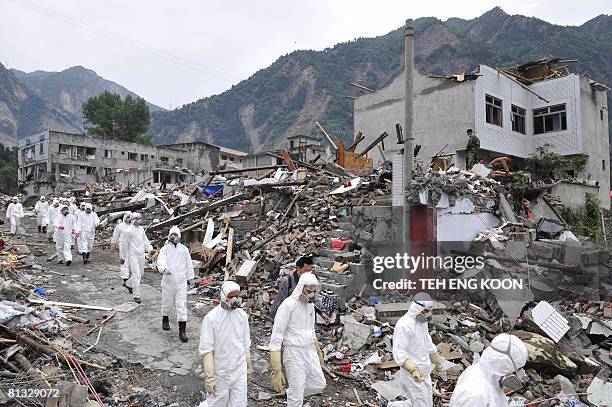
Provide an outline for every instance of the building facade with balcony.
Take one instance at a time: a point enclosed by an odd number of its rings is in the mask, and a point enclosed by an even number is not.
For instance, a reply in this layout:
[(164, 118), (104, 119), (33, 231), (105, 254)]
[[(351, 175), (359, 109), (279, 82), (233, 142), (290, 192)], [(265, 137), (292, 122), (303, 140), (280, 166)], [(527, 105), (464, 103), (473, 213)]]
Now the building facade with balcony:
[(170, 185), (193, 181), (195, 175), (216, 170), (219, 164), (220, 154), (220, 147), (205, 143), (189, 143), (169, 145), (148, 145), (118, 140), (96, 138), (84, 135), (49, 130), (21, 140), (19, 144), (18, 167), (18, 182), (20, 189), (25, 196), (37, 195), (82, 189), (89, 184), (118, 181), (127, 185), (163, 184)]

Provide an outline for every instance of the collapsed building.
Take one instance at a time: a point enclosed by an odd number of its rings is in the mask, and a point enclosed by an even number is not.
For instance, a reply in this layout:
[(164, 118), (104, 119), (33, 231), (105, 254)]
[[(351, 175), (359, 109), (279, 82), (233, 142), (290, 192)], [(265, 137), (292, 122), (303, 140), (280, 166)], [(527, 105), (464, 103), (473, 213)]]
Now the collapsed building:
[[(84, 189), (86, 185), (104, 182), (116, 182), (141, 185), (146, 183), (172, 185), (183, 182), (194, 182), (196, 174), (215, 170), (219, 166), (221, 155), (219, 146), (201, 142), (163, 145), (150, 145), (112, 139), (102, 139), (83, 135), (49, 130), (23, 139), (19, 142), (18, 167), (18, 183), (25, 196), (40, 195), (78, 189)], [(227, 151), (223, 155), (224, 160), (240, 156), (240, 152)]]

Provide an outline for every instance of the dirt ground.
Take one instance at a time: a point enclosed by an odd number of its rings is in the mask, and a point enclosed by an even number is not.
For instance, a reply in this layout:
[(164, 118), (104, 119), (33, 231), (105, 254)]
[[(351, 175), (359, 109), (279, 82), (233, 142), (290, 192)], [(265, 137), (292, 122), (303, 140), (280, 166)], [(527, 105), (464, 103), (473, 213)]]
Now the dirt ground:
[[(142, 304), (138, 305), (132, 302), (132, 297), (121, 284), (118, 256), (101, 242), (97, 242), (87, 266), (73, 249), (74, 262), (69, 268), (54, 261), (46, 261), (55, 251), (54, 243), (48, 243), (45, 236), (37, 234), (34, 220), (28, 219), (25, 223), (28, 236), (12, 239), (7, 236), (7, 224), (0, 226), (0, 232), (8, 242), (27, 245), (43, 268), (37, 273), (41, 285), (49, 294), (49, 300), (112, 307), (123, 305), (133, 310), (117, 313), (102, 329), (98, 343), (84, 355), (93, 361), (109, 368), (103, 372), (91, 370), (92, 379), (105, 383), (109, 386), (107, 401), (109, 405), (196, 406), (204, 399), (202, 371), (197, 350), (202, 317), (214, 306), (206, 299), (191, 294), (188, 298), (189, 319), (187, 329), (189, 343), (179, 342), (176, 320), (171, 316), (171, 332), (161, 330), (161, 316), (159, 311), (161, 304), (161, 275), (147, 271), (142, 280)], [(270, 373), (267, 352), (256, 349), (256, 345), (266, 345), (269, 339), (269, 332), (263, 328), (263, 321), (251, 321), (252, 356), (255, 374), (248, 388), (250, 406), (269, 406), (286, 405), (284, 397), (272, 396), (270, 387)], [(328, 385), (323, 394), (314, 396), (307, 400), (310, 406), (341, 406), (358, 405), (355, 390), (359, 393), (361, 400), (375, 401), (375, 396), (365, 383), (341, 378), (333, 379), (326, 375)], [(84, 335), (96, 321), (111, 313), (100, 311), (80, 311), (78, 316), (92, 320), (91, 325), (73, 328), (70, 344), (82, 350), (96, 343), (97, 331), (87, 336)]]

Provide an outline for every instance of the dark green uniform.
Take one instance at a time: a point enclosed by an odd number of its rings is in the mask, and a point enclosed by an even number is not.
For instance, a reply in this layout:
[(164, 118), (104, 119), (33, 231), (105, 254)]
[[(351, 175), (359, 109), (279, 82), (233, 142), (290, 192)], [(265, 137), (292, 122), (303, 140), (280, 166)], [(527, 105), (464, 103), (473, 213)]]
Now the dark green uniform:
[(479, 152), (480, 144), (479, 138), (474, 135), (468, 138), (466, 150), (466, 169), (469, 170), (478, 162), (478, 156)]

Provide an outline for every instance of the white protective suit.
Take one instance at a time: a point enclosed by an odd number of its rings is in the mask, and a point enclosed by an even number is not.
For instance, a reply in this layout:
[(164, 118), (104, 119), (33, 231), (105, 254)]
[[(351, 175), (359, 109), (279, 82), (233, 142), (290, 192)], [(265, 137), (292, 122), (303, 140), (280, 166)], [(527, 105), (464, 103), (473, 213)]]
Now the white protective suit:
[(76, 204), (76, 198), (74, 197), (70, 197), (69, 200), (69, 206), (68, 204), (69, 209), (69, 213), (76, 217), (76, 216), (78, 213), (79, 208), (78, 207)]
[(450, 401), (450, 407), (476, 406), (489, 407), (508, 407), (508, 401), (499, 382), (502, 377), (516, 371), (524, 366), (528, 357), (528, 350), (524, 343), (516, 336), (504, 333), (497, 336), (491, 341), (491, 345), (483, 351), (479, 361), (470, 366), (460, 375)]
[[(72, 261), (71, 245), (73, 236), (76, 231), (76, 219), (69, 213), (65, 216), (60, 213), (56, 218), (54, 222), (54, 229), (55, 231), (54, 238), (56, 245), (56, 250), (58, 261)], [(66, 208), (66, 205), (62, 206)]]
[(47, 237), (50, 239), (54, 237), (55, 233), (54, 224), (55, 226), (55, 221), (60, 212), (61, 207), (59, 206), (55, 206), (56, 203), (60, 204), (58, 199), (54, 199), (53, 204), (49, 207), (47, 215), (50, 227), (48, 227), (47, 232)]
[[(93, 247), (96, 227), (100, 224), (99, 216), (94, 212), (87, 213), (86, 211), (80, 211), (77, 221), (77, 229), (80, 234), (80, 236), (78, 240), (80, 253), (91, 253)], [(92, 205), (88, 202), (85, 207), (88, 209), (92, 209)]]
[(393, 335), (393, 357), (396, 363), (401, 367), (408, 358), (419, 368), (424, 380), (421, 384), (416, 382), (410, 373), (403, 368), (400, 368), (400, 385), (411, 404), (405, 404), (414, 407), (431, 407), (433, 403), (431, 373), (434, 367), (429, 358), (430, 353), (437, 352), (437, 348), (433, 343), (428, 330), (428, 322), (418, 322), (415, 316), (425, 309), (431, 309), (433, 301), (413, 301), (406, 314), (399, 319), (395, 327)]
[[(124, 233), (130, 225), (126, 220), (131, 219), (132, 213), (130, 212), (125, 212), (123, 216), (123, 222), (120, 222), (115, 226), (111, 240), (111, 244), (117, 244), (119, 249), (119, 259), (125, 259), (125, 253), (122, 253), (121, 239), (122, 239)], [(120, 277), (125, 280), (129, 279), (130, 274), (129, 267), (129, 262), (125, 261), (120, 267)]]
[(10, 233), (14, 234), (18, 232), (21, 226), (21, 221), (24, 216), (24, 212), (22, 204), (20, 202), (16, 202), (12, 201), (8, 206), (6, 212), (6, 217), (10, 222), (11, 226), (10, 229)]
[(321, 366), (315, 344), (317, 340), (315, 332), (315, 312), (313, 303), (307, 303), (301, 300), (300, 296), (304, 287), (310, 285), (318, 285), (318, 281), (314, 273), (303, 273), (300, 278), (296, 287), (290, 297), (285, 300), (280, 306), (275, 317), (270, 343), (270, 351), (280, 351), (283, 344), (283, 362), (287, 375), (288, 388), (287, 392), (287, 407), (302, 407), (304, 397), (320, 393), (325, 389), (326, 383)]
[[(143, 274), (145, 265), (145, 253), (151, 251), (152, 247), (142, 226), (131, 224), (126, 230), (122, 236), (120, 247), (120, 253), (123, 253), (125, 257), (121, 259), (129, 263), (129, 268), (131, 275), (126, 284), (128, 287), (132, 288), (133, 292), (134, 298), (140, 298), (140, 282)], [(134, 214), (133, 217), (140, 217), (140, 214)]]
[[(162, 294), (162, 299), (161, 312), (162, 316), (169, 316), (171, 312), (176, 309), (177, 321), (187, 321), (187, 281), (194, 279), (194, 271), (190, 254), (188, 248), (180, 243), (174, 244), (168, 241), (160, 251), (157, 261), (157, 268), (163, 275), (161, 282)], [(180, 229), (177, 227), (171, 227), (169, 234), (177, 233), (180, 238)]]
[(49, 207), (49, 203), (45, 200), (41, 200), (45, 197), (40, 197), (42, 198), (35, 205), (34, 209), (37, 216), (37, 227), (46, 227), (49, 223), (48, 213)]
[[(247, 358), (250, 358), (250, 329), (246, 312), (240, 308), (229, 310), (219, 304), (208, 313), (202, 321), (199, 346), (199, 352), (200, 356), (213, 351), (214, 359), (214, 375), (216, 384), (215, 395), (207, 394), (206, 400), (209, 407), (247, 407)], [(225, 301), (227, 294), (240, 289), (237, 283), (229, 281), (223, 284), (221, 290), (221, 301)]]

